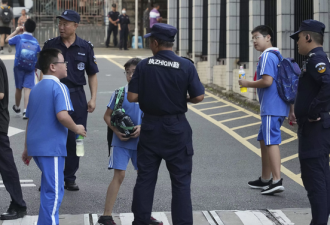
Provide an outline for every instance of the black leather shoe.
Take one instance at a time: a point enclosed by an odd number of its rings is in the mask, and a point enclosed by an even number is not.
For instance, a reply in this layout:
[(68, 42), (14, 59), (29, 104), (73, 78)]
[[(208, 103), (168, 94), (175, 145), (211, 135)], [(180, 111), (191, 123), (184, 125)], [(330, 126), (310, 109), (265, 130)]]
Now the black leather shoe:
[(0, 220), (12, 220), (20, 218), (22, 218), (26, 215), (27, 215), (26, 207), (20, 207), (20, 208), (13, 205), (15, 204), (11, 203), (6, 213), (1, 214)]
[(79, 186), (78, 185), (77, 186), (75, 182), (71, 183), (66, 182), (64, 186), (64, 188), (68, 190), (69, 191), (78, 191), (79, 190)]

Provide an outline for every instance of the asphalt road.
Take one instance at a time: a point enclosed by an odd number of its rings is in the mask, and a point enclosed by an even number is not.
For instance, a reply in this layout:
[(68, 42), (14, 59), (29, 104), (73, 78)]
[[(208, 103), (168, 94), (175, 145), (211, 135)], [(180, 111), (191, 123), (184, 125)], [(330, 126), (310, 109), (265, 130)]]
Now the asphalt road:
[[(247, 185), (248, 181), (259, 177), (261, 172), (261, 158), (227, 132), (212, 122), (190, 110), (186, 114), (193, 130), (193, 141), (195, 153), (191, 189), (193, 206), (193, 210), (234, 210), (257, 209), (308, 208), (309, 206), (305, 189), (286, 175), (282, 174), (286, 191), (274, 196), (262, 196), (259, 190), (250, 189)], [(60, 214), (102, 213), (107, 188), (114, 173), (106, 168), (109, 162), (106, 138), (106, 125), (102, 118), (112, 93), (117, 88), (126, 84), (123, 69), (106, 59), (98, 59), (99, 72), (98, 77), (99, 84), (96, 110), (89, 115), (87, 129), (88, 136), (85, 140), (85, 156), (81, 158), (80, 165), (76, 181), (80, 188), (79, 192), (71, 192), (66, 190), (60, 210)], [(25, 166), (21, 160), (25, 132), (10, 137), (11, 144), (21, 180), (33, 180), (35, 187), (23, 187), (23, 194), (28, 207), (28, 214), (33, 215), (38, 215), (39, 197), (40, 171), (32, 160), (29, 167)], [(160, 168), (154, 199), (153, 212), (170, 211), (171, 201), (171, 182), (164, 162)], [(136, 173), (130, 163), (113, 211), (118, 213), (131, 212), (132, 192), (135, 183)], [(9, 108), (14, 104), (14, 95), (13, 60), (4, 60), (8, 71), (10, 90), (10, 99)], [(9, 204), (10, 198), (4, 187), (0, 188), (0, 212), (4, 212)], [(10, 126), (25, 130), (26, 122), (20, 117), (15, 116), (10, 108), (11, 118)], [(282, 154), (286, 155), (286, 151), (297, 153), (297, 141), (292, 141), (283, 148)], [(241, 130), (241, 136), (249, 136), (248, 133), (255, 133), (257, 129), (254, 125)], [(299, 174), (299, 164), (293, 160), (291, 164), (289, 161), (287, 167)], [(122, 65), (128, 59), (115, 57), (115, 61)], [(85, 89), (88, 97), (90, 96), (88, 86)], [(257, 142), (252, 139), (251, 143)]]

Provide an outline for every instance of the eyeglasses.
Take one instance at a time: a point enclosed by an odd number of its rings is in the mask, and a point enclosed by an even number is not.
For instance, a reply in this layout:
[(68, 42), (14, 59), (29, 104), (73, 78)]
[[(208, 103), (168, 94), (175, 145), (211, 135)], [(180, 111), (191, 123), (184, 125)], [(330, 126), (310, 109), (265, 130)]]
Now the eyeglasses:
[(58, 27), (63, 27), (61, 26), (67, 27), (71, 26), (69, 25), (73, 23), (58, 23), (58, 25), (57, 23)]
[(125, 75), (129, 75), (134, 74), (134, 71), (125, 71), (124, 73)]
[(54, 62), (51, 64), (58, 64), (65, 63), (67, 66), (68, 62), (69, 61), (66, 61), (62, 62)]
[(249, 41), (252, 42), (256, 41), (261, 37), (266, 37), (263, 35), (259, 36), (251, 37), (253, 38)]

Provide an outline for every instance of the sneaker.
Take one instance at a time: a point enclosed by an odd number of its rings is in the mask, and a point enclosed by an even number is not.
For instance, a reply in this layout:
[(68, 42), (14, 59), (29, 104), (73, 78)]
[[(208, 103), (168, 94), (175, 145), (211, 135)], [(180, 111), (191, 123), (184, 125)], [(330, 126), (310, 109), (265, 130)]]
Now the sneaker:
[(29, 119), (26, 117), (26, 114), (27, 113), (23, 112), (23, 120)]
[(261, 192), (261, 194), (273, 194), (283, 192), (285, 189), (282, 184), (283, 179), (283, 177), (280, 181), (275, 184), (271, 183), (267, 188), (264, 188)]
[(12, 108), (15, 113), (18, 114), (21, 112), (21, 109), (16, 107), (14, 104)]
[(155, 218), (151, 217), (150, 220), (149, 225), (163, 225), (163, 222), (161, 221), (156, 220)]
[(112, 216), (100, 216), (98, 220), (98, 224), (101, 225), (116, 225), (116, 224), (113, 219)]
[(248, 182), (248, 184), (251, 188), (258, 189), (262, 189), (267, 188), (272, 182), (272, 178), (269, 182), (265, 183), (261, 181), (261, 177), (260, 176), (258, 180)]
[(12, 49), (10, 45), (8, 45), (8, 52), (11, 53), (12, 51)]

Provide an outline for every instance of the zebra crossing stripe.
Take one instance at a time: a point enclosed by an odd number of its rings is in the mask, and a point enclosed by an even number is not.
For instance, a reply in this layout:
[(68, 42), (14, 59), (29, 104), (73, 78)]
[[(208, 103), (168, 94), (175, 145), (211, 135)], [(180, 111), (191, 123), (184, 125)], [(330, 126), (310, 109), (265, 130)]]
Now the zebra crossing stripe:
[(210, 211), (210, 213), (214, 219), (217, 223), (219, 225), (224, 225), (223, 221), (222, 221), (216, 212), (217, 211)]
[(92, 214), (92, 224), (95, 225), (98, 223), (98, 215), (96, 214)]
[(24, 217), (19, 219), (13, 220), (7, 220), (3, 221), (2, 225), (33, 225), (37, 223), (38, 217), (39, 216), (24, 216)]
[(281, 210), (267, 210), (283, 225), (294, 225), (293, 221), (292, 223), (291, 221)]
[[(255, 212), (251, 211), (236, 211), (235, 213), (239, 218), (244, 225), (252, 225), (250, 224), (257, 225), (273, 225), (275, 224), (266, 217), (266, 216), (259, 212), (260, 213)], [(258, 216), (256, 216), (256, 213), (257, 213)], [(263, 216), (259, 215), (262, 214)]]
[(84, 225), (90, 225), (90, 223), (89, 214), (84, 214)]
[[(121, 223), (121, 225), (131, 225), (134, 219), (134, 214), (132, 213), (120, 213), (119, 216)], [(165, 213), (163, 212), (154, 212), (153, 211), (152, 216), (158, 220), (162, 221), (163, 223), (163, 225), (170, 225), (170, 224)]]
[(212, 218), (208, 212), (209, 211), (202, 211), (202, 212), (207, 220), (209, 224), (210, 225), (217, 225)]

